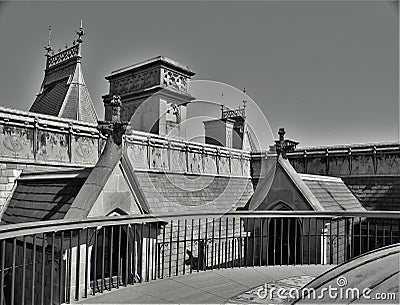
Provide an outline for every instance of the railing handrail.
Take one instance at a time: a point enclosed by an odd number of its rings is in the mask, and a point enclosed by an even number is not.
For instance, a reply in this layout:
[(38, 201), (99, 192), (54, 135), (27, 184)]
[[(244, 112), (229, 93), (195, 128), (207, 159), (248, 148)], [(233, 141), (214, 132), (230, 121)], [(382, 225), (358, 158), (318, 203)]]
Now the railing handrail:
[(224, 214), (218, 213), (187, 213), (163, 215), (136, 215), (92, 217), (78, 220), (50, 220), (34, 222), (6, 225), (0, 226), (0, 240), (8, 238), (51, 232), (56, 232), (66, 230), (80, 229), (90, 227), (95, 227), (146, 223), (163, 222), (168, 222), (172, 220), (185, 219), (191, 219), (206, 218), (210, 219), (231, 217), (244, 218), (292, 218), (296, 217), (305, 218), (310, 218), (314, 217), (321, 218), (344, 217), (394, 218), (400, 219), (400, 211), (308, 211), (246, 211), (242, 212), (229, 212)]

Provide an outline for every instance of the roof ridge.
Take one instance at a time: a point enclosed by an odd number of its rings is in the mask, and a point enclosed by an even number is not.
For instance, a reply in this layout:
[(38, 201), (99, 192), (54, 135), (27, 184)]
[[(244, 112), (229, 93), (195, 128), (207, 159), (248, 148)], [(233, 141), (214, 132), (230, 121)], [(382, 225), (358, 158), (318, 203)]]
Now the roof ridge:
[(320, 175), (308, 174), (298, 173), (302, 180), (321, 181), (337, 182), (341, 182), (343, 181), (340, 177), (326, 176)]

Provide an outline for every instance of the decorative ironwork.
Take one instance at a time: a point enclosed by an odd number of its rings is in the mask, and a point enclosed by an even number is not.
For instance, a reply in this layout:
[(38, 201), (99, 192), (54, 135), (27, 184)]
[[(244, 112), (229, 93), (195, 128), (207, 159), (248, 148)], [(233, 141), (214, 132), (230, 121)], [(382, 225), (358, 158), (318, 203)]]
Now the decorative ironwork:
[(240, 107), (240, 106), (236, 109), (230, 109), (226, 107), (223, 105), (221, 105), (222, 119), (226, 119), (230, 118), (234, 119), (235, 118), (241, 118), (245, 119), (246, 115), (245, 114), (246, 105), (247, 101), (243, 101), (243, 107)]
[(50, 68), (56, 65), (76, 57), (79, 55), (79, 44), (78, 44), (67, 49), (48, 58), (47, 64), (47, 68)]

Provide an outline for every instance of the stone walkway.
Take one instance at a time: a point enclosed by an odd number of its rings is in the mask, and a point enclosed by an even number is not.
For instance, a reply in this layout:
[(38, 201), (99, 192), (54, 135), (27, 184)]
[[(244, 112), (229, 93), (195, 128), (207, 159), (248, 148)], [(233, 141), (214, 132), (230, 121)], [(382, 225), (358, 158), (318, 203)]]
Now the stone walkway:
[(294, 287), (301, 288), (315, 277), (332, 268), (332, 265), (313, 265), (307, 266), (282, 266), (254, 267), (207, 271), (163, 279), (121, 288), (110, 292), (100, 293), (95, 296), (80, 302), (82, 304), (145, 304), (154, 303), (158, 304), (205, 303), (219, 304), (232, 303), (282, 303), (281, 300), (271, 299), (260, 299), (257, 295), (257, 291), (267, 283), (269, 287)]

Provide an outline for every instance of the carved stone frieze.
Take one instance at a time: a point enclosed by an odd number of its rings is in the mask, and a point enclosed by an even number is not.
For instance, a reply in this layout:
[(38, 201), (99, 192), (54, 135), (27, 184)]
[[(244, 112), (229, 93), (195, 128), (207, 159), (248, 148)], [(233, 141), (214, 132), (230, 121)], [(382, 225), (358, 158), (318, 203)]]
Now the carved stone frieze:
[(110, 82), (110, 95), (121, 95), (151, 87), (159, 84), (159, 70), (155, 69), (150, 70), (136, 73), (134, 74), (120, 79), (114, 80)]

